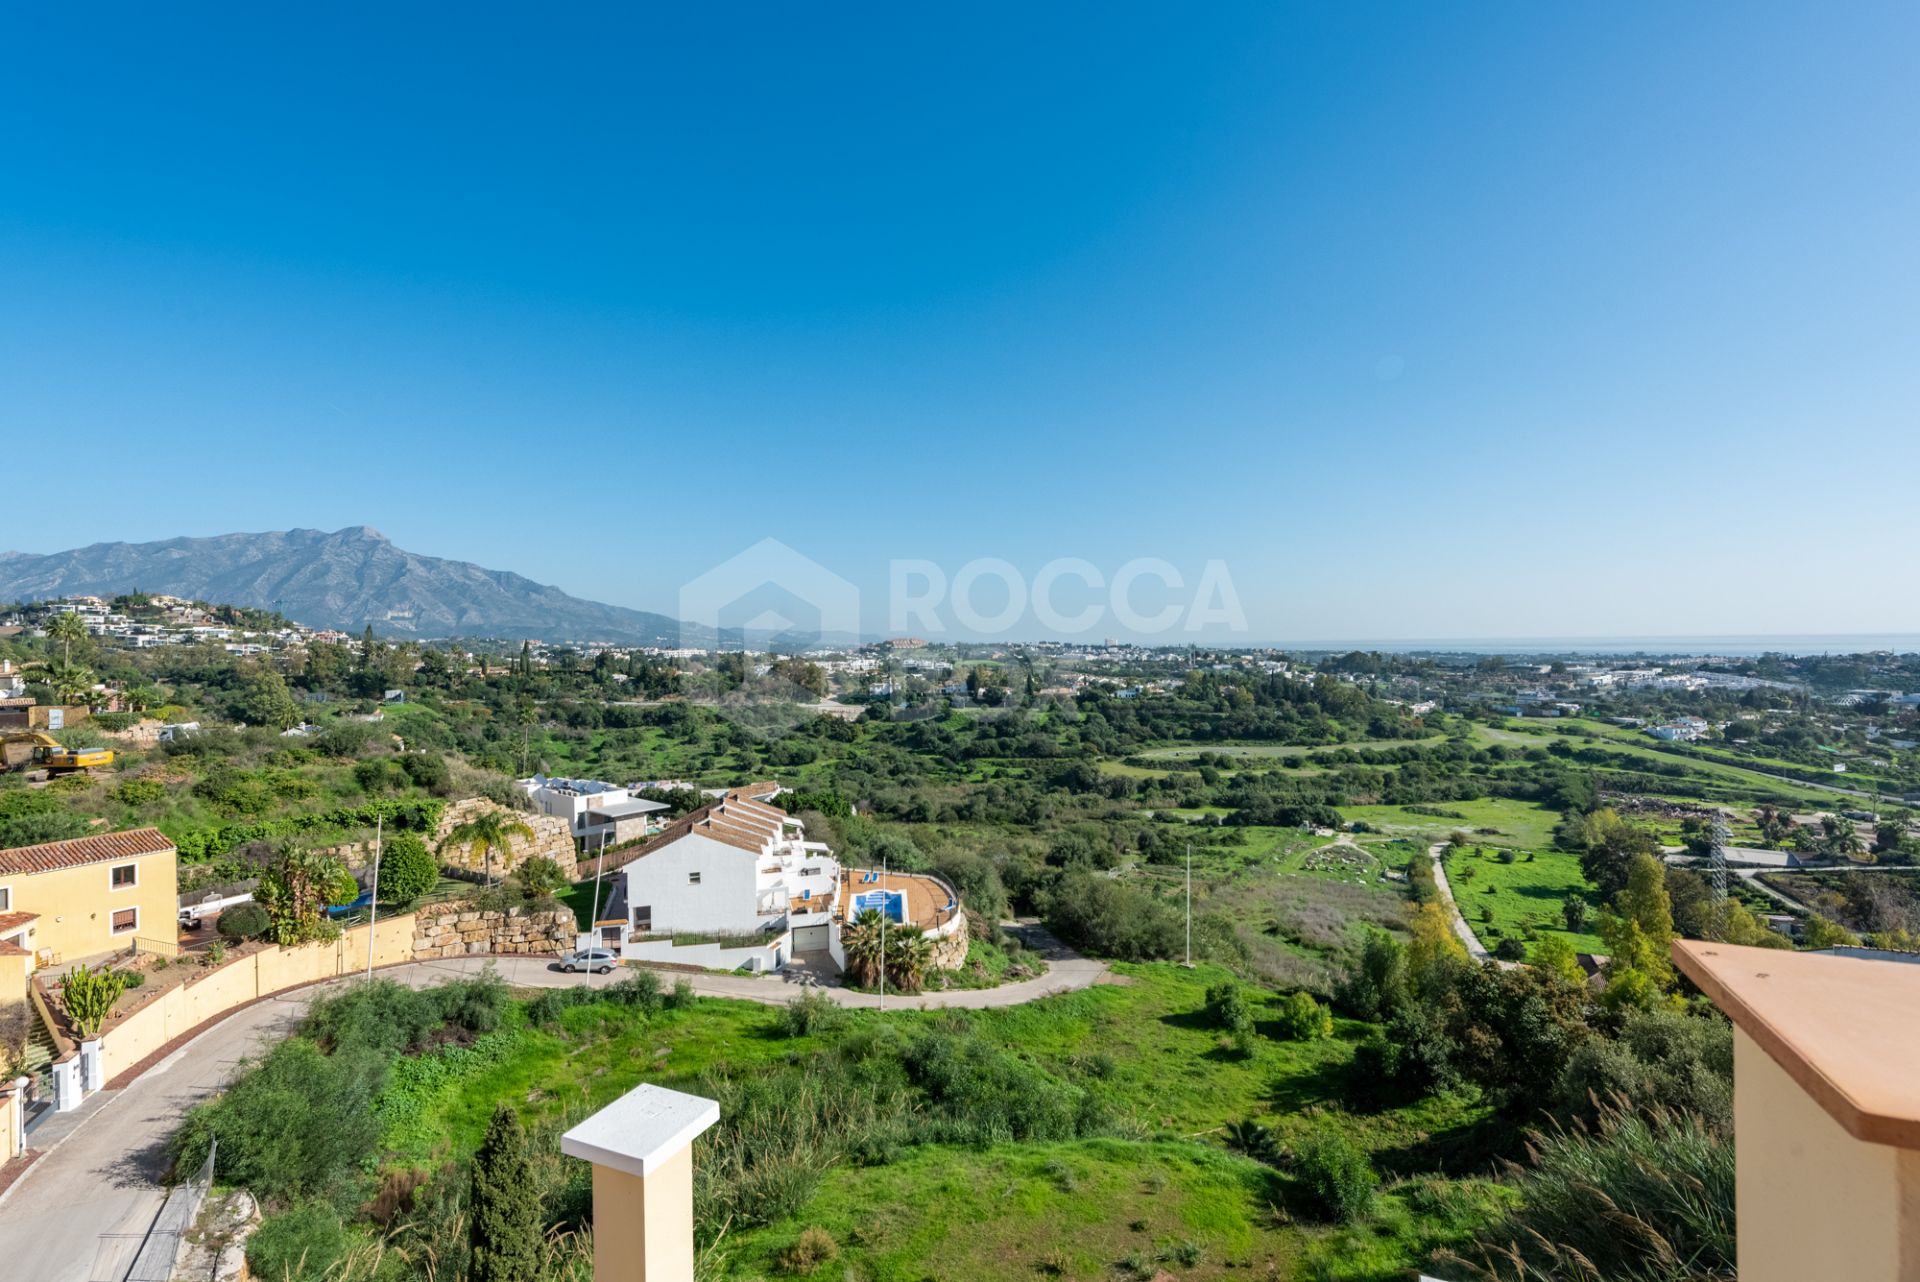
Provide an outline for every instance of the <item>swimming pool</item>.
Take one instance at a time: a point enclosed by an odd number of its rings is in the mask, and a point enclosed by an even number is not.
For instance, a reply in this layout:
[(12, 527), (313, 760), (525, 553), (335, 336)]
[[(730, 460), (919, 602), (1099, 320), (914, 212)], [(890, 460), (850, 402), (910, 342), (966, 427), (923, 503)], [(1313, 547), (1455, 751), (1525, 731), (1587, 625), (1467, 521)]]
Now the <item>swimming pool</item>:
[(854, 896), (854, 914), (869, 909), (880, 910), (888, 920), (897, 923), (905, 922), (905, 892), (883, 889), (859, 893)]

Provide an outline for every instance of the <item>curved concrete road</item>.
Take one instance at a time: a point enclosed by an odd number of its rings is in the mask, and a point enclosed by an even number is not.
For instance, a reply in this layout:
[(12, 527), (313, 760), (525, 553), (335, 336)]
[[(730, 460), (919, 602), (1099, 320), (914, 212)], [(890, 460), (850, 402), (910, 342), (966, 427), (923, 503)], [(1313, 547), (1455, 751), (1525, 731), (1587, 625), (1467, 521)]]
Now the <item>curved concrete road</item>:
[[(224, 1088), (244, 1059), (255, 1057), (296, 1028), (314, 994), (352, 982), (342, 979), (281, 994), (235, 1011), (179, 1048), (123, 1088), (97, 1092), (74, 1113), (46, 1122), (62, 1136), (0, 1196), (0, 1276), (47, 1282), (122, 1282), (164, 1199), (165, 1144), (186, 1110)], [(1105, 976), (1106, 964), (1074, 954), (1031, 924), (1014, 928), (1050, 961), (1050, 971), (1040, 978), (983, 990), (957, 990), (886, 999), (889, 1008), (985, 1008), (1010, 1006), (1090, 986)], [(479, 972), (490, 965), (515, 987), (606, 985), (620, 976), (565, 975), (544, 957), (476, 956), (408, 964), (379, 971), (379, 975), (419, 987)], [(698, 994), (780, 1005), (811, 987), (849, 1007), (878, 1008), (880, 997), (825, 985), (723, 974), (661, 972), (668, 981), (686, 977)]]

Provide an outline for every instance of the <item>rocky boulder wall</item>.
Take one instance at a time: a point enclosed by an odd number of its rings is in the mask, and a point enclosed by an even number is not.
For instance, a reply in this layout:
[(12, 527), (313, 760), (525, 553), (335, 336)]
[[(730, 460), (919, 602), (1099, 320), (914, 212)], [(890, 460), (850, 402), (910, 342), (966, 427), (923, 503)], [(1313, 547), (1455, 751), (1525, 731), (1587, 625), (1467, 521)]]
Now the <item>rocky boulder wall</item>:
[(558, 955), (571, 949), (579, 932), (573, 914), (565, 912), (520, 913), (482, 912), (460, 904), (441, 904), (424, 907), (416, 914), (412, 950), (416, 960), (487, 954), (531, 955)]
[(471, 873), (485, 874), (485, 859), (475, 860), (467, 849), (458, 847), (440, 848), (447, 834), (457, 825), (476, 814), (487, 811), (504, 811), (533, 830), (533, 840), (516, 835), (511, 840), (511, 851), (504, 863), (496, 856), (493, 873), (496, 877), (503, 876), (531, 858), (544, 856), (557, 863), (570, 881), (577, 877), (577, 859), (568, 822), (558, 817), (511, 810), (487, 799), (475, 797), (454, 802), (447, 807), (428, 845), (444, 865)]

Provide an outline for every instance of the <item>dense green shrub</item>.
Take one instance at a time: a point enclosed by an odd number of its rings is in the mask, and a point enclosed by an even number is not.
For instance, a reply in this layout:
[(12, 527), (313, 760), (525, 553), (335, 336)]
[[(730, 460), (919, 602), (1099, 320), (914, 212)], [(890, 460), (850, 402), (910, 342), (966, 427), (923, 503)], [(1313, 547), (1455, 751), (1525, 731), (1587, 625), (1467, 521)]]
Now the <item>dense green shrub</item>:
[(304, 1202), (267, 1218), (247, 1241), (246, 1258), (251, 1276), (262, 1279), (321, 1278), (354, 1246), (354, 1236), (332, 1207), (322, 1202)]
[(437, 797), (447, 796), (451, 789), (451, 778), (450, 769), (445, 759), (436, 753), (420, 752), (408, 752), (399, 758), (401, 767), (408, 780), (415, 786), (431, 793)]
[(823, 992), (810, 991), (788, 1001), (782, 1009), (782, 1026), (787, 1036), (794, 1038), (833, 1032), (845, 1024), (845, 1009)]
[(1209, 1026), (1232, 1033), (1251, 1028), (1253, 1021), (1252, 1010), (1243, 987), (1233, 980), (1225, 980), (1207, 987), (1202, 1013)]
[(83, 835), (90, 829), (86, 818), (68, 811), (59, 797), (45, 790), (8, 786), (0, 789), (0, 849), (68, 839)]
[(1359, 955), (1336, 994), (1336, 1001), (1345, 1012), (1355, 1018), (1372, 1021), (1385, 1018), (1404, 1004), (1407, 998), (1407, 984), (1404, 946), (1383, 930), (1368, 929)]
[(449, 1040), (465, 1040), (498, 1027), (509, 995), (504, 981), (491, 971), (473, 978), (455, 980), (418, 990), (384, 978), (315, 999), (301, 1031), (331, 1053), (367, 1049), (388, 1058)]
[[(528, 1002), (526, 1008), (528, 1022), (536, 1026), (549, 1026), (558, 1022), (563, 1012), (570, 1008), (602, 1002), (633, 1008), (649, 1013), (661, 1011), (671, 1004), (663, 993), (661, 980), (656, 972), (637, 968), (630, 974), (610, 984), (598, 987), (585, 984), (545, 990)], [(675, 993), (685, 981), (676, 984)]]
[[(439, 798), (410, 798), (374, 800), (366, 804), (231, 825), (174, 835), (173, 839), (183, 863), (202, 862), (249, 843), (273, 841), (312, 833), (375, 828), (376, 821), (383, 821), (387, 831), (431, 832), (435, 829), (447, 803)], [(211, 736), (203, 733), (177, 742), (195, 746)]]
[(218, 915), (217, 930), (222, 937), (236, 942), (264, 935), (271, 927), (271, 920), (264, 906), (248, 901), (225, 909)]
[(1307, 992), (1295, 992), (1280, 1001), (1276, 1013), (1277, 1035), (1286, 1040), (1314, 1040), (1331, 1036), (1333, 1029), (1331, 1012)]
[(1319, 1215), (1336, 1222), (1350, 1222), (1365, 1214), (1370, 1207), (1379, 1181), (1365, 1154), (1340, 1132), (1328, 1130), (1316, 1132), (1298, 1146), (1294, 1154), (1294, 1171), (1310, 1204)]
[(1184, 936), (1181, 920), (1174, 910), (1137, 888), (1085, 870), (1069, 868), (1047, 896), (1044, 917), (1047, 927), (1061, 938), (1091, 953), (1132, 961), (1170, 958), (1180, 954)]
[(222, 1095), (191, 1110), (168, 1144), (176, 1171), (192, 1171), (205, 1159), (210, 1140), (217, 1138), (217, 1177), (224, 1182), (243, 1186), (271, 1204), (288, 1204), (307, 1197), (336, 1198), (349, 1195), (369, 1154), (378, 1152), (381, 1128), (374, 1105), (386, 1075), (387, 1061), (379, 1052), (364, 1048), (328, 1055), (311, 1039), (296, 1037), (280, 1044)]
[(344, 759), (356, 757), (372, 745), (379, 732), (369, 723), (340, 719), (309, 740), (309, 745), (317, 751), (327, 756)]
[(143, 779), (128, 779), (119, 783), (112, 789), (111, 796), (116, 802), (133, 807), (147, 806), (162, 800), (166, 794), (166, 787), (157, 780)]
[(438, 883), (439, 867), (421, 835), (413, 832), (394, 833), (383, 842), (378, 878), (377, 894), (380, 899), (398, 906), (410, 905)]
[(569, 885), (568, 879), (558, 863), (547, 856), (535, 856), (525, 860), (515, 871), (514, 876), (527, 898), (539, 898), (551, 896)]
[(966, 1032), (939, 1031), (911, 1042), (904, 1058), (910, 1080), (926, 1092), (935, 1118), (927, 1139), (981, 1145), (1004, 1142), (1056, 1140), (1101, 1133), (1107, 1125), (1092, 1097), (1082, 1088), (1060, 1081), (1037, 1065)]
[(1716, 1014), (1697, 1015), (1658, 1009), (1628, 1013), (1615, 1037), (1591, 1039), (1576, 1050), (1562, 1074), (1555, 1094), (1563, 1118), (1593, 1118), (1599, 1106), (1612, 1099), (1622, 1099), (1696, 1115), (1710, 1126), (1724, 1130), (1732, 1126), (1732, 1024)]

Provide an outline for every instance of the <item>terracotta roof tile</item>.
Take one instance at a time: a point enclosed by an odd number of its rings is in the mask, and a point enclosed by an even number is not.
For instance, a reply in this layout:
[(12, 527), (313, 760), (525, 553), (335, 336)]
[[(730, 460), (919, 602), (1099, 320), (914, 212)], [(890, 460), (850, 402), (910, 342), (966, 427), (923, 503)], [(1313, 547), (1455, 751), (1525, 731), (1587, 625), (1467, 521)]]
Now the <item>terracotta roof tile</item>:
[(764, 843), (755, 839), (753, 835), (744, 830), (706, 820), (694, 825), (694, 830), (700, 835), (728, 844), (757, 855), (761, 852)]
[(749, 798), (741, 797), (733, 797), (723, 804), (727, 807), (778, 825), (796, 821), (784, 811)]
[(0, 850), (0, 874), (33, 874), (113, 860), (170, 852), (175, 847), (159, 830), (149, 827), (122, 832), (99, 834), (57, 842)]
[(39, 914), (25, 911), (0, 913), (0, 933), (8, 932), (30, 924), (39, 919)]

